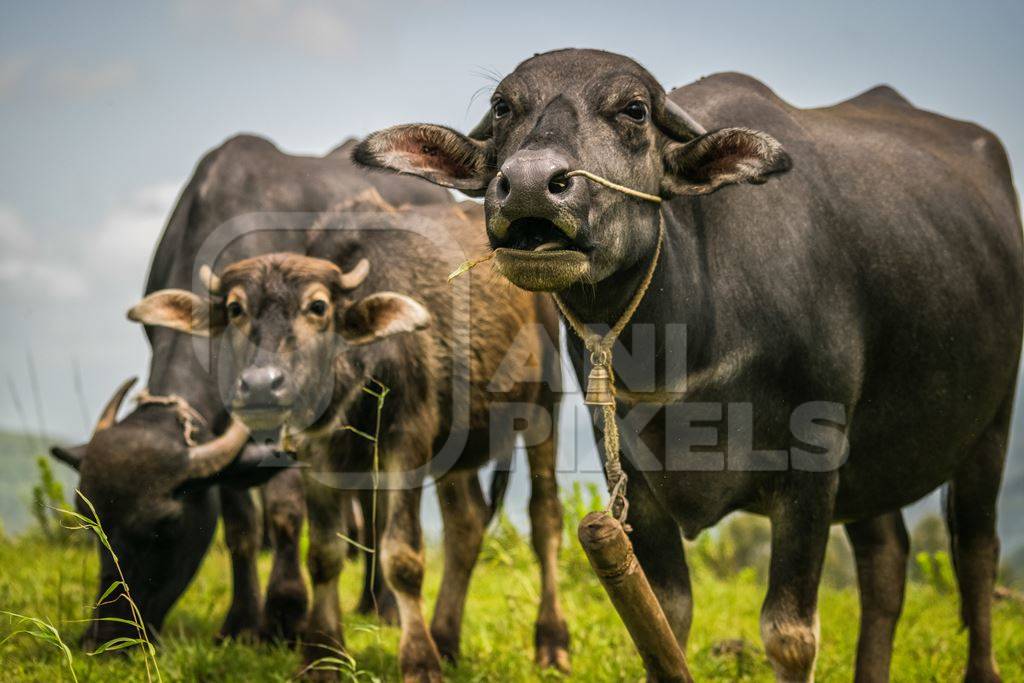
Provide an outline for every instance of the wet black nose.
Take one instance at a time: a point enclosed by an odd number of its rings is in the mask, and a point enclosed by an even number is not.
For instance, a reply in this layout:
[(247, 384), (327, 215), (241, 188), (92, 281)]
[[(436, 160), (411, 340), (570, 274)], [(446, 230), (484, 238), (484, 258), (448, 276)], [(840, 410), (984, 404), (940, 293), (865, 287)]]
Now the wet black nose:
[(289, 402), (284, 373), (280, 368), (273, 366), (260, 366), (245, 369), (240, 376), (237, 388), (237, 400), (250, 405), (278, 406)]
[(495, 192), (495, 198), (498, 208), (510, 218), (530, 216), (550, 217), (559, 211), (579, 204), (587, 192), (580, 179), (566, 176), (573, 168), (570, 158), (554, 150), (524, 150), (509, 157), (502, 166)]

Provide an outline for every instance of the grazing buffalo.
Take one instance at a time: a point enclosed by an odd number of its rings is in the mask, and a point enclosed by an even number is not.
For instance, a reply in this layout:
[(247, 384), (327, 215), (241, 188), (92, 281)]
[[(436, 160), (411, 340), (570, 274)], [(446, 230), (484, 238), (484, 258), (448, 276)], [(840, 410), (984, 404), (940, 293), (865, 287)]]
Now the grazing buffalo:
[[(396, 596), (401, 625), (400, 666), (406, 681), (432, 681), (440, 679), (440, 657), (457, 658), (465, 594), (495, 500), (487, 506), (476, 470), (489, 461), (508, 462), (519, 434), (527, 447), (532, 483), (530, 510), (534, 547), (541, 566), (541, 604), (536, 626), (537, 662), (568, 669), (568, 634), (557, 596), (557, 558), (563, 524), (554, 475), (556, 391), (558, 385), (557, 318), (549, 301), (505, 285), (495, 287), (478, 275), (449, 288), (444, 277), (464, 256), (463, 249), (479, 248), (483, 211), (477, 205), (396, 210), (377, 197), (369, 197), (319, 218), (311, 231), (310, 256), (280, 254), (244, 259), (221, 270), (210, 301), (179, 291), (154, 292), (130, 311), (130, 318), (213, 338), (231, 358), (232, 414), (255, 430), (282, 427), (303, 461), (310, 528), (309, 569), (313, 586), (313, 602), (305, 637), (305, 661), (315, 662), (343, 644), (337, 586), (344, 544), (339, 536), (339, 495), (348, 487), (381, 491), (381, 559), (384, 577)], [(420, 517), (421, 490), (426, 476), (436, 479), (444, 524), (445, 568), (430, 629), (424, 619), (421, 596), (424, 569)]]
[[(219, 508), (222, 512), (232, 561), (233, 600), (220, 634), (233, 637), (259, 628), (261, 609), (255, 557), (260, 546), (259, 520), (246, 486), (267, 478), (278, 469), (257, 466), (270, 449), (252, 444), (236, 459), (249, 437), (240, 425), (232, 426), (211, 368), (201, 363), (188, 336), (165, 328), (151, 327), (146, 330), (153, 354), (146, 394), (136, 409), (117, 423), (115, 417), (130, 385), (123, 385), (105, 410), (89, 443), (71, 449), (55, 448), (53, 454), (80, 471), (80, 489), (95, 506), (147, 627), (155, 632), (194, 575), (214, 533)], [(446, 192), (421, 181), (385, 182), (383, 177), (370, 180), (348, 160), (351, 142), (320, 158), (282, 154), (269, 140), (238, 135), (203, 157), (183, 192), (156, 249), (145, 291), (150, 292), (170, 287), (191, 288), (198, 272), (197, 255), (219, 236), (226, 249), (213, 255), (231, 259), (306, 245), (304, 232), (284, 230), (306, 225), (309, 213), (323, 210), (356, 193), (376, 186), (391, 202), (419, 204), (451, 201)], [(266, 603), (267, 632), (288, 636), (279, 626), (306, 609), (297, 553), (297, 538), (302, 522), (301, 477), (288, 473), (268, 487), (266, 518), (278, 549)], [(128, 618), (126, 601), (107, 599), (97, 608), (83, 641), (89, 647), (133, 632), (131, 627), (106, 617)], [(101, 549), (99, 595), (117, 578), (111, 558)], [(273, 216), (274, 231), (262, 230), (269, 214)]]
[[(991, 601), (997, 564), (996, 501), (1003, 467), (1022, 335), (1022, 240), (1018, 202), (1005, 152), (996, 136), (978, 126), (919, 110), (889, 87), (879, 87), (831, 107), (799, 110), (751, 77), (733, 73), (713, 75), (667, 94), (648, 72), (629, 58), (591, 50), (562, 50), (529, 58), (496, 86), (489, 116), (467, 137), (437, 125), (398, 126), (370, 136), (355, 149), (356, 160), (485, 196), (487, 232), (498, 272), (522, 288), (554, 292), (571, 317), (601, 334), (622, 316), (649, 270), (653, 279), (614, 350), (633, 546), (682, 645), (691, 625), (691, 592), (678, 529), (691, 538), (735, 509), (767, 515), (772, 523), (772, 558), (760, 632), (779, 681), (810, 681), (819, 645), (817, 592), (830, 523), (844, 523), (856, 555), (862, 609), (856, 680), (886, 680), (894, 630), (902, 606), (908, 542), (899, 508), (948, 483), (948, 517), (964, 622), (969, 630), (968, 681), (998, 681), (991, 645)], [(587, 358), (575, 337), (569, 351), (582, 379)], [(620, 186), (619, 190), (569, 172), (584, 170)], [(662, 203), (624, 192), (621, 187), (661, 197)]]

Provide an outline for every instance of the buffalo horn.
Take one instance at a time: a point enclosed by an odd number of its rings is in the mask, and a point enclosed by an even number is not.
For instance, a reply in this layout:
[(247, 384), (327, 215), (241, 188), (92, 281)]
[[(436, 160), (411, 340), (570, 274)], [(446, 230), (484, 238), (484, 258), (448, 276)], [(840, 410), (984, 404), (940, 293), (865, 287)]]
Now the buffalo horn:
[(220, 278), (215, 274), (213, 272), (210, 266), (204, 264), (199, 271), (199, 277), (207, 291), (212, 294), (216, 294), (220, 292), (221, 285)]
[(657, 123), (673, 138), (682, 141), (690, 140), (705, 134), (708, 131), (680, 106), (666, 96), (664, 99), (663, 120)]
[(340, 282), (342, 288), (351, 290), (359, 286), (365, 279), (368, 275), (370, 270), (370, 265), (368, 260), (363, 257), (350, 271), (341, 273)]
[(130, 377), (121, 384), (108, 402), (101, 414), (94, 429), (94, 434), (112, 427), (115, 423), (117, 414), (126, 395), (137, 380), (137, 377)]
[(248, 440), (249, 434), (248, 430), (243, 423), (233, 418), (231, 423), (224, 433), (207, 442), (189, 448), (188, 479), (199, 479), (209, 477), (219, 472), (234, 460)]

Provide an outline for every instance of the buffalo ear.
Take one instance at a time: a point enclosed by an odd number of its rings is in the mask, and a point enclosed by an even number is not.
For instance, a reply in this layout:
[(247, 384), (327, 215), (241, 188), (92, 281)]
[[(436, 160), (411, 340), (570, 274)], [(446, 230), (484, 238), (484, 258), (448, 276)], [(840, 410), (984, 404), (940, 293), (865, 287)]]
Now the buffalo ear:
[(128, 311), (127, 316), (129, 320), (147, 325), (166, 327), (198, 336), (209, 336), (220, 331), (224, 325), (224, 315), (221, 307), (188, 291), (176, 289), (168, 289), (151, 293)]
[(68, 447), (54, 446), (50, 448), (50, 452), (51, 456), (78, 471), (86, 455), (88, 444), (81, 444), (76, 446)]
[(362, 166), (418, 176), (442, 186), (459, 190), (470, 196), (482, 195), (495, 175), (494, 166), (490, 159), (491, 149), (490, 141), (470, 138), (444, 126), (425, 124), (409, 124), (392, 127), (373, 133), (355, 147), (352, 154), (353, 161)]
[(705, 134), (689, 142), (683, 143), (671, 142), (663, 150), (663, 161), (665, 172), (662, 182), (662, 196), (709, 194), (726, 185), (742, 183), (764, 183), (771, 174), (785, 172), (791, 168), (791, 159), (776, 139), (766, 133), (742, 128), (727, 128)]
[(423, 305), (410, 297), (393, 292), (379, 292), (358, 300), (341, 314), (340, 335), (351, 345), (361, 345), (382, 339), (399, 333), (416, 331), (428, 327), (431, 322), (431, 315)]

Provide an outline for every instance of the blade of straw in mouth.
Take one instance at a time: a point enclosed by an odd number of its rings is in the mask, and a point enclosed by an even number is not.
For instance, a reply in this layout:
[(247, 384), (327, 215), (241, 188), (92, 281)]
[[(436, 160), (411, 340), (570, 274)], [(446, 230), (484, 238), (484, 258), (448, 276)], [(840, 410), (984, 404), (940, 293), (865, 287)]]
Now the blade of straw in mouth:
[(462, 263), (458, 268), (448, 275), (447, 280), (449, 283), (458, 277), (462, 275), (481, 263), (490, 260), (495, 256), (494, 251), (482, 256), (474, 259), (470, 259)]
[[(625, 194), (658, 204), (663, 201), (660, 197), (627, 187), (613, 182), (605, 178), (581, 169), (576, 169), (565, 174), (566, 178), (579, 176)], [(447, 281), (450, 282), (473, 268), (477, 265), (494, 257), (494, 251), (484, 256), (474, 259), (467, 260), (448, 276)], [(550, 242), (542, 245), (533, 251), (546, 251), (561, 247), (560, 243)], [(502, 175), (499, 170), (498, 176)]]

